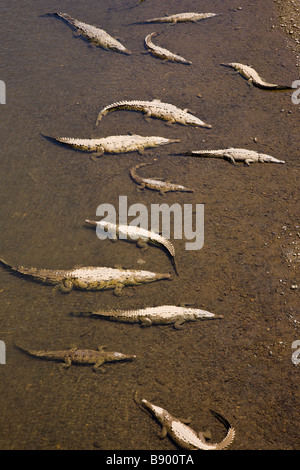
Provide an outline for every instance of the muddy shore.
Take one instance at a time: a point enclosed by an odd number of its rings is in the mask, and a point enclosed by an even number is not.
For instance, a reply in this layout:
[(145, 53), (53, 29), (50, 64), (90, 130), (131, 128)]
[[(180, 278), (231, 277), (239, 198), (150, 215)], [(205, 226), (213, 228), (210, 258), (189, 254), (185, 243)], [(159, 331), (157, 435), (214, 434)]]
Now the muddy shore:
[[(176, 450), (170, 438), (158, 439), (159, 425), (136, 405), (134, 392), (177, 416), (192, 417), (191, 427), (197, 431), (210, 431), (213, 441), (223, 440), (226, 429), (210, 414), (210, 408), (223, 415), (237, 431), (232, 450), (300, 450), (299, 391), (300, 364), (292, 362), (293, 344), (300, 339), (299, 294), (300, 279), (299, 190), (299, 108), (293, 104), (290, 92), (270, 92), (249, 86), (244, 78), (219, 65), (234, 61), (251, 64), (266, 80), (287, 85), (298, 79), (296, 46), (299, 30), (285, 34), (294, 20), (298, 2), (263, 0), (173, 0), (169, 2), (147, 0), (136, 6), (137, 0), (43, 2), (31, 0), (12, 6), (8, 0), (3, 0), (0, 39), (5, 46), (0, 49), (1, 79), (7, 84), (7, 105), (1, 106), (0, 213), (0, 256), (12, 264), (62, 270), (76, 266), (120, 266), (174, 274), (169, 257), (157, 246), (141, 252), (134, 244), (98, 239), (94, 231), (83, 221), (95, 218), (99, 204), (112, 204), (118, 211), (120, 195), (128, 197), (128, 206), (139, 202), (148, 208), (157, 204), (205, 204), (205, 240), (202, 250), (187, 251), (184, 239), (173, 239), (180, 276), (165, 281), (127, 288), (123, 296), (117, 298), (110, 291), (96, 292), (73, 291), (66, 295), (0, 268), (0, 339), (6, 344), (6, 364), (0, 364), (0, 449), (128, 450)], [(187, 323), (181, 331), (164, 325), (142, 328), (138, 325), (121, 324), (72, 313), (187, 303), (223, 316), (221, 321)], [(86, 154), (46, 141), (40, 134), (75, 137), (104, 137), (116, 134), (158, 135), (180, 139), (180, 143), (139, 153), (105, 155), (94, 162)], [(142, 115), (124, 110), (107, 115), (95, 130), (95, 120), (101, 108), (115, 101), (155, 98), (189, 109), (214, 127), (207, 129), (170, 126), (157, 119), (144, 120)], [(109, 350), (136, 355), (136, 361), (104, 365), (103, 373), (95, 374), (90, 367), (76, 365), (62, 371), (56, 363), (28, 356), (15, 347), (15, 343), (29, 350), (50, 350), (70, 348), (93, 349), (105, 344)], [(130, 56), (92, 48), (59, 19), (47, 16), (50, 11), (60, 11), (64, 11), (85, 22), (101, 26), (119, 38), (133, 52)], [(223, 148), (231, 146), (256, 150), (286, 161), (285, 165), (266, 164), (234, 165), (224, 160), (172, 155), (189, 150)], [(194, 188), (194, 193), (160, 195), (150, 191), (139, 191), (129, 176), (129, 168), (148, 160), (156, 165), (139, 169), (142, 176), (163, 178)], [(134, 24), (144, 19), (168, 13), (200, 9), (222, 14), (201, 23), (169, 25)], [(145, 53), (144, 37), (153, 31), (160, 33), (154, 41), (192, 61), (192, 66), (163, 62)]]

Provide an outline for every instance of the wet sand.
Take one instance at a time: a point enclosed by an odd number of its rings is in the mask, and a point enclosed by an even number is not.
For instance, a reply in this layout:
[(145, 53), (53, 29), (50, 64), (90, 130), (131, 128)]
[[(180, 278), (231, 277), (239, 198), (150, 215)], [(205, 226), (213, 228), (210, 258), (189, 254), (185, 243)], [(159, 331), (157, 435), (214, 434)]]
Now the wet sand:
[[(92, 228), (85, 226), (85, 218), (94, 219), (98, 205), (107, 202), (118, 208), (119, 195), (127, 195), (129, 205), (139, 202), (149, 206), (156, 203), (205, 204), (205, 238), (202, 250), (186, 251), (185, 240), (174, 240), (179, 275), (171, 280), (125, 289), (124, 297), (116, 297), (110, 292), (72, 292), (66, 295), (0, 268), (0, 339), (6, 342), (6, 364), (0, 365), (0, 412), (1, 416), (0, 449), (36, 449), (175, 450), (173, 441), (157, 439), (158, 424), (139, 409), (133, 399), (135, 392), (178, 416), (191, 416), (193, 430), (211, 430), (213, 442), (224, 438), (225, 429), (209, 412), (210, 408), (224, 415), (237, 431), (232, 450), (299, 450), (299, 365), (292, 363), (292, 342), (300, 340), (299, 293), (299, 108), (292, 103), (291, 92), (270, 93), (247, 85), (245, 80), (219, 64), (234, 61), (251, 64), (266, 80), (291, 85), (298, 77), (295, 52), (287, 46), (287, 38), (273, 0), (261, 2), (218, 0), (201, 2), (201, 10), (223, 14), (200, 23), (131, 25), (138, 21), (167, 13), (159, 0), (146, 0), (134, 9), (135, 0), (113, 0), (106, 8), (91, 0), (88, 7), (73, 0), (64, 1), (63, 10), (82, 21), (102, 27), (117, 37), (132, 51), (131, 57), (92, 48), (58, 18), (41, 16), (63, 8), (60, 1), (52, 1), (50, 6), (33, 0), (12, 7), (10, 2), (2, 1), (3, 25), (0, 32), (2, 77), (7, 86), (7, 104), (1, 107), (1, 157), (0, 186), (2, 230), (0, 236), (1, 256), (12, 264), (65, 269), (78, 265), (120, 266), (175, 273), (166, 252), (154, 246), (142, 252), (131, 243), (100, 241)], [(73, 317), (70, 312), (131, 308), (187, 302), (225, 317), (221, 321), (188, 323), (179, 331), (167, 326), (144, 328), (92, 318)], [(87, 154), (48, 142), (41, 134), (77, 137), (99, 137), (128, 132), (182, 139), (180, 143), (144, 152), (102, 157), (95, 163)], [(189, 110), (214, 127), (206, 130), (176, 125), (169, 126), (155, 118), (146, 123), (141, 114), (122, 110), (106, 116), (95, 130), (95, 118), (102, 107), (120, 99), (150, 99), (157, 98)], [(97, 374), (89, 367), (75, 365), (61, 372), (56, 363), (31, 358), (15, 348), (14, 342), (29, 349), (94, 348), (105, 344), (109, 349), (138, 356), (132, 363), (104, 365), (106, 373)], [(172, 156), (185, 150), (223, 148), (231, 146), (253, 149), (286, 161), (285, 165), (265, 164), (233, 165), (225, 160)], [(143, 161), (156, 161), (156, 165), (140, 169), (140, 175), (162, 177), (195, 189), (195, 193), (169, 193), (164, 198), (154, 191), (139, 192), (130, 178), (128, 169)], [(194, 62), (192, 66), (162, 62), (144, 53), (144, 37), (153, 31), (160, 32), (154, 42)], [(199, 10), (198, 1), (173, 0), (167, 12)], [(18, 41), (14, 35), (18, 24)]]

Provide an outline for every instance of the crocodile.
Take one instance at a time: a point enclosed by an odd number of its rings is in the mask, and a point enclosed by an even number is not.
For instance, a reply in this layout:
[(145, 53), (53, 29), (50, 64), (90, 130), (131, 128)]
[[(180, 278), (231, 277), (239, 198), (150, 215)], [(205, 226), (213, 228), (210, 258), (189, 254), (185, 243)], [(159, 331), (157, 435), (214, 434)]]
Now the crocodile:
[(148, 49), (148, 52), (157, 57), (164, 60), (181, 63), (183, 64), (190, 65), (193, 63), (178, 55), (176, 54), (175, 54), (164, 48), (157, 46), (152, 42), (152, 38), (158, 35), (157, 34), (156, 32), (151, 32), (153, 33), (148, 34), (145, 39), (145, 44)]
[(178, 155), (184, 155), (200, 157), (204, 157), (223, 158), (228, 160), (232, 163), (235, 164), (236, 161), (241, 161), (248, 165), (255, 162), (264, 163), (277, 163), (284, 164), (285, 161), (277, 159), (272, 156), (254, 151), (252, 150), (236, 148), (226, 148), (228, 149), (210, 150), (203, 150), (186, 152)]
[(123, 287), (130, 286), (135, 286), (146, 283), (164, 279), (171, 279), (170, 273), (156, 273), (147, 271), (105, 267), (75, 267), (69, 270), (58, 270), (44, 269), (32, 267), (12, 266), (0, 258), (0, 262), (6, 267), (20, 274), (22, 274), (47, 285), (54, 285), (59, 290), (64, 293), (68, 293), (74, 288), (80, 290), (93, 291), (114, 289), (114, 295), (121, 295)]
[(235, 437), (235, 430), (224, 417), (210, 409), (210, 411), (227, 429), (227, 434), (221, 442), (217, 443), (210, 443), (206, 441), (203, 432), (196, 433), (194, 430), (187, 425), (191, 421), (176, 418), (163, 408), (153, 404), (145, 399), (141, 400), (142, 405), (154, 415), (162, 427), (160, 437), (163, 438), (168, 434), (175, 443), (181, 448), (191, 450), (223, 450), (227, 448), (231, 445)]
[(130, 169), (130, 175), (134, 182), (138, 184), (140, 189), (142, 190), (146, 188), (153, 190), (159, 191), (160, 195), (165, 195), (166, 192), (176, 191), (183, 192), (194, 192), (194, 190), (185, 187), (181, 185), (172, 183), (167, 180), (161, 180), (150, 178), (144, 178), (140, 176), (136, 173), (136, 170), (144, 166), (148, 165), (152, 165), (154, 163), (141, 163)]
[(68, 368), (73, 364), (87, 364), (94, 365), (93, 367), (94, 371), (101, 371), (103, 364), (107, 362), (128, 361), (135, 359), (136, 355), (129, 355), (117, 352), (109, 351), (105, 351), (106, 346), (99, 346), (97, 350), (85, 349), (72, 348), (65, 350), (46, 351), (40, 350), (28, 350), (16, 344), (17, 348), (32, 356), (34, 356), (43, 359), (65, 362), (61, 366), (64, 368)]
[(114, 51), (129, 55), (133, 54), (117, 40), (111, 36), (104, 30), (77, 20), (65, 13), (56, 12), (53, 14), (60, 17), (77, 30), (77, 32), (89, 41), (94, 45), (99, 46), (105, 49)]
[(207, 320), (222, 319), (223, 315), (216, 315), (207, 311), (196, 308), (192, 308), (185, 306), (162, 305), (164, 306), (150, 307), (133, 310), (119, 310), (105, 311), (101, 310), (93, 312), (79, 313), (85, 316), (98, 316), (102, 318), (107, 318), (108, 320), (126, 323), (140, 323), (141, 326), (164, 325), (172, 325), (176, 329), (181, 329), (183, 324), (186, 322), (201, 320)]
[(158, 136), (143, 136), (132, 134), (134, 135), (118, 135), (95, 139), (67, 138), (69, 137), (54, 137), (48, 136), (41, 134), (46, 138), (50, 139), (82, 151), (91, 152), (95, 158), (101, 157), (105, 153), (111, 153), (111, 154), (132, 152), (136, 151), (142, 154), (145, 149), (180, 142), (180, 139), (171, 139)]
[(217, 16), (218, 16), (218, 14), (212, 13), (202, 13), (189, 12), (185, 13), (180, 13), (171, 15), (167, 15), (163, 17), (151, 18), (153, 19), (145, 20), (134, 24), (156, 23), (162, 23), (166, 22), (170, 23), (185, 22), (196, 22), (205, 19), (211, 18)]
[(223, 62), (222, 66), (229, 67), (233, 68), (233, 69), (247, 80), (249, 85), (253, 85), (260, 89), (269, 90), (290, 90), (293, 88), (290, 86), (280, 85), (266, 82), (264, 79), (260, 77), (256, 70), (251, 67), (250, 66), (238, 63), (232, 63), (224, 64)]
[(181, 109), (172, 104), (162, 102), (158, 99), (150, 101), (137, 100), (129, 101), (126, 100), (113, 103), (107, 106), (101, 110), (96, 121), (96, 125), (106, 115), (110, 112), (117, 110), (132, 110), (144, 112), (147, 118), (152, 117), (168, 121), (170, 123), (176, 123), (184, 125), (189, 125), (199, 127), (211, 128), (212, 126), (204, 122), (189, 112), (188, 109)]
[(135, 226), (130, 226), (123, 224), (120, 225), (105, 221), (93, 221), (86, 218), (86, 223), (97, 227), (101, 227), (104, 231), (112, 233), (112, 238), (118, 237), (124, 239), (136, 242), (137, 246), (144, 250), (148, 247), (147, 243), (151, 243), (157, 245), (165, 247), (168, 252), (171, 256), (173, 260), (176, 273), (178, 274), (176, 265), (175, 260), (175, 249), (171, 242), (156, 232), (147, 230), (141, 227)]

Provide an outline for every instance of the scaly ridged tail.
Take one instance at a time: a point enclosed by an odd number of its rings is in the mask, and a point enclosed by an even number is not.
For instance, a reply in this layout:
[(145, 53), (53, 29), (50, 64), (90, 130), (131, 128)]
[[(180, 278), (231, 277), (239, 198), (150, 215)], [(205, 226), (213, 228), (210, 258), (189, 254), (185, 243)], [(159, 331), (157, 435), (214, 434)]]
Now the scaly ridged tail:
[(215, 450), (223, 450), (229, 446), (233, 441), (235, 437), (235, 429), (231, 427), (230, 423), (221, 415), (212, 410), (210, 410), (213, 415), (226, 427), (228, 431), (226, 436), (220, 443), (216, 444)]

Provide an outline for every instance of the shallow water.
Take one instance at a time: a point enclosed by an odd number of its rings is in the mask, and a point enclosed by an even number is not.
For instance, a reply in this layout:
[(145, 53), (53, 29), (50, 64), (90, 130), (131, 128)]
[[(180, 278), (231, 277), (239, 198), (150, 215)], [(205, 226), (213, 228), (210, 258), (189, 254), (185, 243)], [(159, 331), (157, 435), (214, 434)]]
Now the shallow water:
[[(219, 64), (234, 61), (251, 64), (267, 81), (290, 84), (298, 78), (294, 58), (288, 50), (283, 32), (279, 31), (272, 1), (256, 2), (223, 0), (201, 1), (201, 10), (223, 14), (200, 23), (131, 25), (131, 23), (168, 13), (199, 10), (198, 1), (173, 0), (166, 10), (159, 0), (146, 0), (135, 8), (135, 0), (86, 3), (22, 1), (15, 6), (5, 0), (1, 4), (1, 77), (7, 88), (7, 105), (1, 105), (1, 256), (11, 264), (66, 269), (76, 266), (120, 266), (174, 273), (169, 256), (156, 246), (142, 252), (131, 243), (100, 241), (84, 221), (95, 218), (98, 205), (107, 202), (118, 208), (119, 195), (127, 195), (129, 204), (205, 204), (205, 243), (200, 251), (185, 251), (184, 240), (174, 240), (179, 274), (171, 280), (125, 289), (123, 298), (108, 292), (75, 292), (65, 295), (0, 268), (0, 339), (6, 343), (6, 364), (0, 364), (1, 383), (0, 406), (1, 423), (0, 442), (1, 449), (176, 449), (172, 441), (157, 439), (158, 424), (136, 406), (134, 392), (178, 416), (191, 416), (194, 430), (210, 429), (214, 440), (222, 440), (225, 430), (209, 413), (209, 408), (223, 414), (237, 430), (232, 449), (299, 449), (299, 367), (291, 362), (292, 342), (299, 339), (299, 290), (289, 288), (299, 284), (299, 264), (288, 261), (286, 253), (299, 238), (299, 108), (291, 103), (291, 92), (271, 93), (248, 86), (245, 80)], [(225, 317), (221, 321), (189, 323), (180, 332), (168, 326), (147, 328), (73, 316), (69, 313), (107, 308), (122, 309), (187, 302)], [(44, 140), (42, 134), (76, 137), (97, 137), (130, 133), (182, 139), (180, 143), (147, 151), (143, 154), (105, 155), (95, 162), (87, 154)], [(15, 342), (29, 349), (93, 348), (105, 344), (109, 349), (138, 356), (132, 363), (105, 364), (105, 374), (95, 374), (90, 367), (76, 366), (61, 372), (55, 363), (31, 358), (15, 348)], [(201, 129), (166, 124), (156, 118), (146, 122), (140, 113), (121, 111), (106, 116), (95, 129), (96, 114), (105, 106), (117, 100), (155, 98), (186, 108), (214, 127)], [(231, 165), (225, 160), (172, 156), (180, 151), (231, 147), (255, 149), (286, 161), (286, 165)], [(133, 51), (131, 57), (92, 47), (60, 19), (43, 15), (61, 10), (84, 22), (100, 26)], [(139, 162), (155, 159), (157, 164), (138, 171), (147, 177), (159, 176), (195, 189), (194, 193), (169, 193), (163, 198), (153, 191), (138, 192), (128, 170)], [(161, 33), (153, 41), (193, 62), (192, 66), (162, 62), (144, 51), (144, 37), (153, 31)]]

